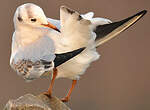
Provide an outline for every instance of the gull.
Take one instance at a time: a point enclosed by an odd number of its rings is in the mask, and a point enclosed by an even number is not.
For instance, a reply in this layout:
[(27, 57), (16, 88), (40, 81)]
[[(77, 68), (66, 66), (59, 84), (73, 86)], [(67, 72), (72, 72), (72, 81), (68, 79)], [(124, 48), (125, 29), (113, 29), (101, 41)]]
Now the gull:
[[(47, 32), (48, 37), (53, 41), (56, 53), (66, 53), (64, 52), (75, 50), (82, 47), (86, 47), (81, 53), (68, 61), (58, 66), (57, 69), (55, 67), (55, 72), (53, 72), (52, 77), (52, 83), (50, 87), (51, 89), (47, 91), (47, 95), (51, 96), (52, 94), (52, 89), (53, 85), (56, 78), (67, 78), (72, 80), (72, 86), (69, 91), (65, 98), (62, 99), (62, 101), (67, 102), (70, 98), (71, 93), (77, 82), (80, 78), (80, 76), (84, 74), (86, 70), (90, 65), (93, 62), (99, 59), (100, 55), (99, 54), (96, 50), (98, 47), (111, 39), (115, 38), (118, 34), (122, 32), (128, 28), (145, 15), (147, 11), (145, 10), (142, 11), (132, 16), (120, 21), (114, 22), (108, 19), (104, 18), (93, 18), (94, 14), (93, 12), (89, 12), (85, 14), (80, 14), (76, 11), (69, 8), (65, 6), (61, 6), (60, 9), (60, 20), (49, 18), (46, 17), (42, 9), (38, 6), (32, 3), (28, 3), (19, 7), (18, 10), (22, 10), (23, 11), (19, 11), (19, 16), (20, 14), (22, 19), (25, 16), (32, 16), (32, 18), (35, 24), (34, 26), (37, 27), (36, 22), (38, 21), (45, 20), (46, 24), (42, 25), (44, 26), (43, 30), (46, 30)], [(30, 20), (28, 17), (27, 21)], [(34, 16), (32, 15), (36, 13)]]

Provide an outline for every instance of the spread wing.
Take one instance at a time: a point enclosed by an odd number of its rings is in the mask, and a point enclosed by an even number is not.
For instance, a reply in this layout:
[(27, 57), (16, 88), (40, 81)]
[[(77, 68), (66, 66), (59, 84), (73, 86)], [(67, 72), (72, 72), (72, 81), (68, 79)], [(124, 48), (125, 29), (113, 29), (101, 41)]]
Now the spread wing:
[[(91, 26), (93, 30), (96, 34), (96, 45), (97, 47), (102, 44), (112, 39), (113, 38), (114, 38), (119, 34), (130, 27), (131, 26), (137, 21), (145, 15), (147, 11), (145, 10), (142, 11), (134, 15), (123, 20), (117, 22), (113, 22), (108, 19), (104, 18), (93, 18), (94, 14), (95, 13), (91, 12), (84, 14), (81, 15), (82, 18), (86, 19), (91, 21)], [(68, 10), (68, 12), (61, 9), (60, 11), (61, 13), (61, 22), (63, 23), (60, 25), (60, 21), (59, 20), (49, 19), (50, 21), (60, 29), (61, 27), (61, 25), (63, 26), (69, 16), (69, 12), (71, 14), (75, 12), (76, 11), (72, 11)]]

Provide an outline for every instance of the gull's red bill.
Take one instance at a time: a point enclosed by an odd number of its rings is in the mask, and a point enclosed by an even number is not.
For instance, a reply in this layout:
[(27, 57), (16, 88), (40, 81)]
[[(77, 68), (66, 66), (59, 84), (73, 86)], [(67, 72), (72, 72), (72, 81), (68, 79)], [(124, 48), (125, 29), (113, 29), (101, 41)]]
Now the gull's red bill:
[(61, 31), (54, 25), (49, 22), (47, 23), (49, 24), (43, 24), (41, 25), (45, 25), (43, 26), (51, 28), (59, 32)]

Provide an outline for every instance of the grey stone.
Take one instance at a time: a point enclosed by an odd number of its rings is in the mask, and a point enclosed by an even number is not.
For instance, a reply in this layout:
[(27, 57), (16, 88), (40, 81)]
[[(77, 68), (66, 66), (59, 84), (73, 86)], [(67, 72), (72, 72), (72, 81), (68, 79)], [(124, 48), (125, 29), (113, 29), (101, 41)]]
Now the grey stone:
[(31, 94), (27, 94), (23, 96), (22, 96), (15, 100), (9, 100), (4, 109), (5, 110), (72, 110), (66, 106), (61, 100), (56, 97), (54, 97), (50, 98), (46, 96), (43, 94), (41, 94), (37, 96), (35, 96)]

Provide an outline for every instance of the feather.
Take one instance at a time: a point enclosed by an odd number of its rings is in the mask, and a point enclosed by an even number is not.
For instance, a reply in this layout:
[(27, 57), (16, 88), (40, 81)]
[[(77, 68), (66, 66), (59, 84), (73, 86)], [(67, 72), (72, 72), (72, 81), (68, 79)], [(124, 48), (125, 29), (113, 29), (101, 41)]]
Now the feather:
[(109, 24), (100, 25), (96, 26), (95, 30), (94, 31), (96, 34), (97, 35), (96, 40), (96, 45), (97, 47), (106, 42), (115, 37), (120, 33), (125, 30), (129, 27), (135, 23), (146, 14), (147, 11), (145, 10), (142, 11), (132, 16), (120, 21), (111, 23)]

